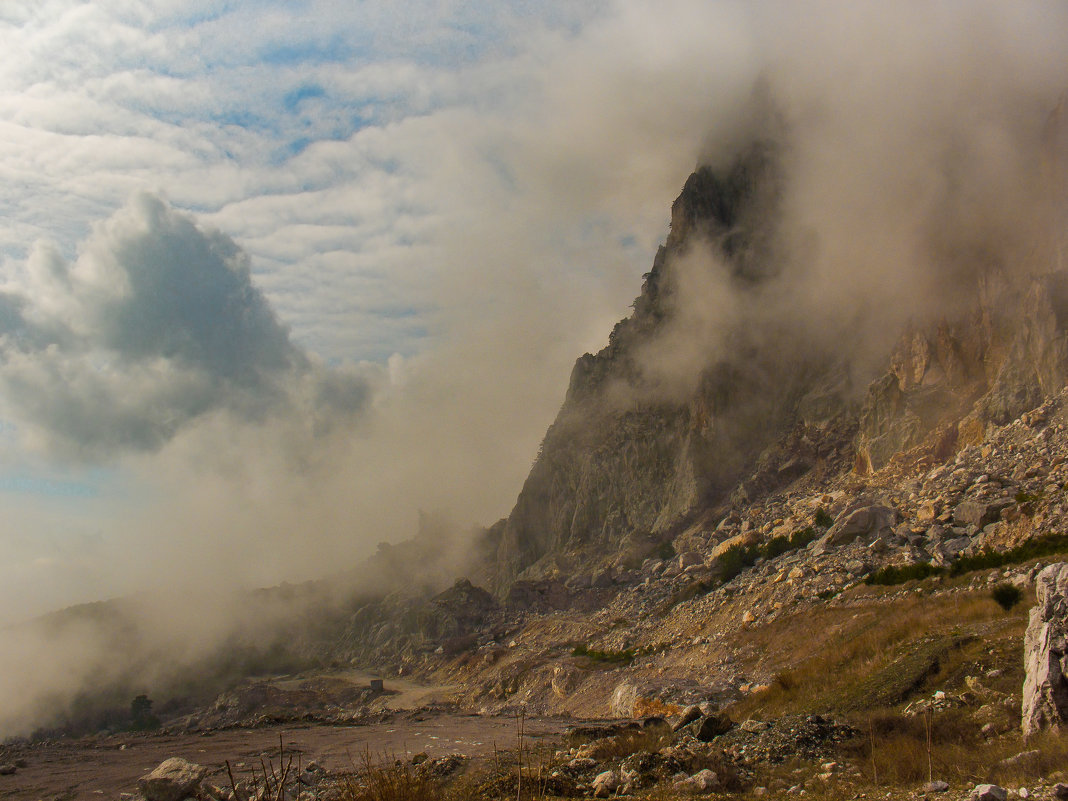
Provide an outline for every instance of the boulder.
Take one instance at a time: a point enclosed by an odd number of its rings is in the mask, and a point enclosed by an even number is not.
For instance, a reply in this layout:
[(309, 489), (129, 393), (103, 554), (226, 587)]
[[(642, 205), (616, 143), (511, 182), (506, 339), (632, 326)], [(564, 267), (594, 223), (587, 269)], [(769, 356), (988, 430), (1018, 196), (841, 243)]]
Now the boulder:
[(677, 792), (688, 794), (700, 794), (709, 793), (720, 788), (720, 783), (717, 774), (711, 770), (706, 768), (689, 777), (679, 780), (674, 783), (674, 787)]
[(1059, 728), (1068, 720), (1068, 622), (1068, 563), (1061, 562), (1048, 566), (1039, 573), (1036, 579), (1037, 604), (1031, 611), (1024, 644), (1025, 674), (1022, 708), (1022, 729), (1025, 737), (1050, 727)]
[(196, 789), (207, 773), (206, 768), (178, 757), (173, 757), (164, 761), (150, 773), (138, 780), (138, 788), (147, 801), (180, 801), (196, 794)]
[(1014, 501), (1009, 498), (1002, 498), (994, 501), (966, 500), (956, 506), (953, 511), (953, 521), (958, 526), (974, 526), (979, 529), (1000, 519), (1001, 511), (1013, 505)]
[(1006, 789), (998, 785), (988, 784), (981, 784), (974, 787), (969, 796), (972, 801), (1007, 801), (1008, 794)]
[(861, 536), (879, 536), (891, 533), (898, 520), (898, 511), (889, 506), (870, 505), (845, 510), (835, 521), (821, 540), (821, 544), (836, 546), (846, 544)]
[(679, 719), (672, 727), (672, 731), (677, 731), (698, 719), (703, 715), (699, 706), (695, 704), (684, 708)]
[(729, 731), (734, 725), (730, 718), (724, 713), (715, 713), (710, 715), (705, 715), (680, 728), (680, 732), (690, 735), (702, 742), (710, 742), (716, 737)]
[(596, 776), (591, 783), (591, 787), (594, 797), (602, 798), (610, 795), (619, 787), (619, 778), (614, 771), (609, 770), (601, 773)]
[(611, 713), (614, 717), (623, 718), (628, 718), (632, 716), (639, 696), (638, 688), (633, 682), (621, 682), (616, 687), (611, 698), (610, 707)]

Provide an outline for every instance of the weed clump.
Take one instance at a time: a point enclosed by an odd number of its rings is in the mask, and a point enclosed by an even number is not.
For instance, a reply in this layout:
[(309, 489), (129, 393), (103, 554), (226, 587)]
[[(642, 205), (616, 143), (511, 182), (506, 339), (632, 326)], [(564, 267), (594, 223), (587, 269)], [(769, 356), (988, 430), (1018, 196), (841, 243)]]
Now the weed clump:
[(637, 655), (637, 652), (633, 649), (626, 649), (617, 651), (592, 649), (585, 645), (580, 644), (573, 649), (572, 654), (574, 656), (587, 658), (595, 662), (624, 665), (631, 664)]

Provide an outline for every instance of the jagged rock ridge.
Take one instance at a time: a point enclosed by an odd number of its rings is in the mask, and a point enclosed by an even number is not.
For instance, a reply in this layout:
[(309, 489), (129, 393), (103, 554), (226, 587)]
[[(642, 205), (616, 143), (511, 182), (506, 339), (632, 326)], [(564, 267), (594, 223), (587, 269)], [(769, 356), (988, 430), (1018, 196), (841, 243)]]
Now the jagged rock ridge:
[(1068, 375), (1068, 277), (1054, 264), (1040, 264), (1043, 273), (1025, 277), (1020, 266), (991, 257), (979, 268), (968, 270), (941, 314), (915, 319), (883, 362), (882, 375), (853, 363), (847, 350), (812, 334), (810, 325), (787, 317), (744, 320), (726, 332), (727, 347), (708, 353), (688, 391), (663, 386), (647, 367), (648, 347), (670, 326), (679, 306), (678, 262), (700, 247), (728, 266), (730, 286), (755, 293), (778, 277), (785, 258), (777, 237), (777, 209), (784, 179), (778, 142), (761, 141), (744, 150), (725, 172), (703, 166), (690, 176), (672, 208), (671, 233), (658, 252), (629, 317), (617, 324), (604, 350), (577, 359), (565, 400), (509, 518), (488, 530), (488, 546), (496, 555), (492, 584), (501, 595), (516, 578), (568, 577), (592, 559), (619, 566), (639, 561), (657, 545), (703, 519), (710, 522), (810, 472), (840, 469), (843, 462), (863, 476), (903, 458), (945, 460), (963, 446), (980, 441), (989, 425), (1004, 424), (1059, 390)]

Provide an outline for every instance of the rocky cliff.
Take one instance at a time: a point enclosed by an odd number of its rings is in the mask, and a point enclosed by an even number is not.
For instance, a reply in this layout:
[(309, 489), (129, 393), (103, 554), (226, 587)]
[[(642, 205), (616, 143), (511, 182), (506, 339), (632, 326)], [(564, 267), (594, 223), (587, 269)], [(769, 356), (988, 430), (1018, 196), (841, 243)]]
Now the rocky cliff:
[[(892, 350), (857, 359), (850, 340), (866, 310), (829, 310), (827, 331), (812, 322), (812, 312), (776, 312), (773, 297), (792, 285), (781, 276), (798, 257), (796, 243), (787, 246), (778, 226), (788, 147), (775, 138), (748, 145), (725, 170), (702, 167), (691, 175), (671, 209), (671, 232), (647, 274), (630, 316), (617, 324), (604, 350), (577, 359), (563, 406), (549, 431), (510, 517), (489, 530), (488, 545), (495, 555), (492, 583), (500, 595), (517, 578), (567, 578), (594, 559), (601, 567), (634, 564), (696, 522), (712, 521), (810, 473), (849, 469), (866, 476), (904, 459), (944, 460), (965, 445), (981, 441), (989, 426), (1006, 423), (1058, 391), (1068, 375), (1068, 278), (1057, 260), (1036, 245), (1027, 263), (981, 238), (942, 257), (954, 279), (944, 298), (916, 298), (916, 310), (903, 309), (898, 316), (908, 322)], [(694, 317), (693, 275), (703, 273), (701, 280), (718, 281), (722, 297), (749, 303), (739, 315), (727, 307)], [(893, 331), (879, 330), (876, 338), (892, 342)]]

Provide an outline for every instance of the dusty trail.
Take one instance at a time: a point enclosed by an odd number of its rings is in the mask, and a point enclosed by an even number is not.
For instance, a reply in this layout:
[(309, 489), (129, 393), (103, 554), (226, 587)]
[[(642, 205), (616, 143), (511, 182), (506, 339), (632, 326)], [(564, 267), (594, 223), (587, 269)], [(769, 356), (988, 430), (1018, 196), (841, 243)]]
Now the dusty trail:
[[(135, 791), (137, 779), (168, 757), (178, 756), (210, 767), (218, 784), (225, 784), (225, 760), (229, 760), (240, 779), (254, 762), (258, 767), (261, 754), (269, 754), (278, 763), (279, 735), (287, 753), (300, 751), (303, 763), (314, 759), (330, 771), (345, 771), (360, 763), (363, 754), (401, 756), (423, 752), (433, 757), (454, 753), (476, 756), (492, 755), (494, 748), (514, 748), (516, 733), (515, 718), (453, 715), (433, 715), (421, 720), (410, 719), (360, 726), (304, 725), (225, 730), (204, 734), (172, 735), (115, 735), (17, 748), (0, 748), (0, 763), (24, 758), (27, 764), (13, 775), (0, 776), (0, 798), (17, 800), (60, 799), (71, 801), (118, 797), (118, 793)], [(524, 725), (527, 738), (535, 741), (558, 735), (571, 720), (559, 718), (527, 718)]]

